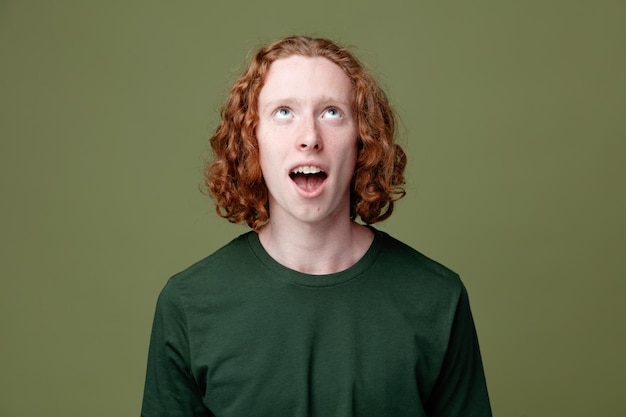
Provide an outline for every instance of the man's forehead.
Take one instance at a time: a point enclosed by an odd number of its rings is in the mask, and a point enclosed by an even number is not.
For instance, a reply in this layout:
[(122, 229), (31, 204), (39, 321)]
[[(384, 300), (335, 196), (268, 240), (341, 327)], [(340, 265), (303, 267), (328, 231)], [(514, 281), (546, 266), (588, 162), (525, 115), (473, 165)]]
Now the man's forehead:
[(324, 57), (307, 57), (295, 55), (277, 60), (272, 63), (266, 76), (261, 90), (259, 99), (265, 101), (273, 101), (277, 99), (297, 102), (304, 97), (310, 98), (314, 97), (316, 101), (337, 101), (341, 102), (352, 101), (353, 84), (341, 67)]

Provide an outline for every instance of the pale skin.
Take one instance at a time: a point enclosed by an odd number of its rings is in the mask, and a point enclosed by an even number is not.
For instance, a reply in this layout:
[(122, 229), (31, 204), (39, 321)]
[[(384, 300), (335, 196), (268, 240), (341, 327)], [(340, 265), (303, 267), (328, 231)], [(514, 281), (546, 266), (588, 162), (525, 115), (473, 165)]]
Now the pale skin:
[(297, 271), (312, 274), (329, 274), (344, 270), (355, 264), (367, 251), (373, 241), (373, 233), (367, 228), (350, 220), (350, 183), (355, 167), (357, 152), (357, 122), (352, 110), (353, 91), (350, 80), (341, 68), (326, 58), (293, 55), (273, 62), (258, 99), (259, 121), (256, 133), (259, 146), (261, 167), (269, 192), (270, 221), (259, 231), (260, 241), (268, 253), (281, 264)]

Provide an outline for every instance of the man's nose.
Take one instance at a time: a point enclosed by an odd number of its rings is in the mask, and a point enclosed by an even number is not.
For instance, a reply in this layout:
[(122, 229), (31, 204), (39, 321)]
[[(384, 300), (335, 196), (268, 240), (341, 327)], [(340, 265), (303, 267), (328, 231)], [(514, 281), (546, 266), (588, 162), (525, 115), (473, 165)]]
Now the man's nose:
[(311, 117), (303, 122), (303, 127), (298, 139), (298, 145), (301, 150), (321, 150), (323, 147), (323, 143), (322, 138), (320, 134), (319, 127), (314, 117)]

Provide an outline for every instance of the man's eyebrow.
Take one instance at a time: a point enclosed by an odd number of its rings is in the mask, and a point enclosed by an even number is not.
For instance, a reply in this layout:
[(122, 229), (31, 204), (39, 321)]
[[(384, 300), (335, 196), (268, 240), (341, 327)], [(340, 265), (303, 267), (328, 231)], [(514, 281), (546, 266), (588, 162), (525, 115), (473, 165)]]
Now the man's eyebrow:
[(332, 104), (336, 103), (345, 106), (350, 107), (351, 103), (334, 97), (328, 96), (324, 96), (318, 101), (321, 103), (325, 103)]
[(285, 105), (289, 105), (298, 104), (299, 100), (298, 100), (294, 98), (277, 98), (264, 103), (262, 103), (264, 108), (265, 107), (273, 107)]

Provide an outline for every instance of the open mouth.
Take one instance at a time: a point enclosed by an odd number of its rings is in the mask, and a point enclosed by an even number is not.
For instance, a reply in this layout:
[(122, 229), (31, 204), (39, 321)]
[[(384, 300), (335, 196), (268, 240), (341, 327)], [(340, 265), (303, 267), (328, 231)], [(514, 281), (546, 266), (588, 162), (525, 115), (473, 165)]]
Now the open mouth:
[(319, 188), (327, 178), (327, 174), (319, 167), (315, 166), (300, 166), (295, 168), (294, 168), (290, 174), (290, 178), (294, 181), (299, 188), (306, 191), (313, 191)]

